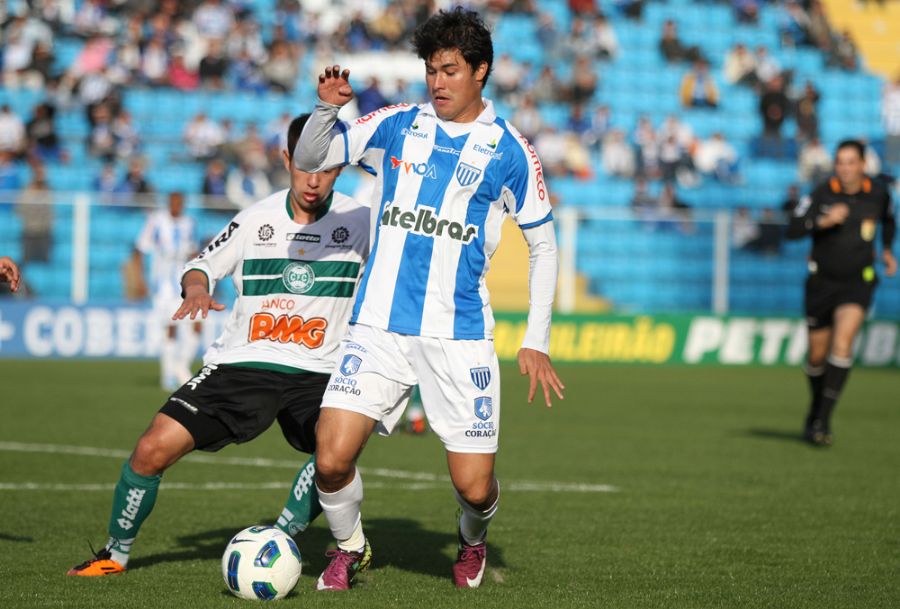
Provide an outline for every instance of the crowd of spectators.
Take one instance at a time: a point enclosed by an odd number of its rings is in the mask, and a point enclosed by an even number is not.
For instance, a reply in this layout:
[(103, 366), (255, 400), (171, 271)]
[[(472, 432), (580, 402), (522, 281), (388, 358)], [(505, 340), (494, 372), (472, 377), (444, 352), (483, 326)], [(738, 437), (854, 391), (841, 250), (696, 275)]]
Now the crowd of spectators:
[[(47, 98), (27, 117), (17, 117), (6, 107), (0, 110), (0, 184), (25, 186), (15, 172), (16, 159), (33, 163), (32, 176), (48, 162), (65, 163), (70, 157), (53, 123), (58, 111), (82, 107), (89, 126), (87, 153), (105, 162), (93, 181), (95, 189), (108, 195), (152, 192), (144, 151), (149, 128), (135, 123), (122, 100), (133, 87), (291, 93), (297, 89), (301, 60), (307, 53), (336, 54), (407, 50), (410, 31), (435, 9), (436, 2), (325, 3), (276, 0), (271, 23), (263, 27), (246, 0), (86, 0), (82, 2), (39, 1), (12, 3), (2, 21), (2, 80), (4, 87), (45, 89)], [(514, 109), (512, 121), (541, 153), (547, 175), (590, 179), (599, 173), (635, 181), (636, 200), (642, 183), (661, 181), (663, 194), (707, 183), (742, 184), (740, 147), (719, 132), (701, 138), (674, 115), (655, 125), (648, 116), (623, 129), (609, 107), (596, 102), (605, 64), (622, 53), (611, 19), (614, 15), (640, 21), (646, 3), (642, 0), (618, 0), (602, 4), (594, 0), (568, 0), (571, 22), (565, 31), (532, 0), (481, 0), (469, 3), (495, 21), (501, 14), (518, 13), (532, 16), (543, 60), (531, 63), (501, 52), (495, 60), (488, 94)], [(663, 23), (657, 50), (665, 62), (687, 67), (676, 94), (682, 106), (718, 113), (724, 93), (716, 81), (747, 88), (758, 94), (762, 131), (749, 150), (754, 155), (798, 159), (799, 179), (808, 183), (830, 172), (830, 157), (819, 139), (818, 90), (813, 82), (798, 82), (764, 45), (751, 48), (737, 42), (725, 58), (708, 57), (700, 46), (683, 42), (675, 19)], [(280, 155), (289, 114), (263, 125), (216, 120), (203, 111), (189, 120), (182, 135), (182, 158), (206, 167), (199, 189), (224, 204), (239, 208), (286, 184)], [(781, 45), (819, 49), (830, 67), (854, 71), (860, 64), (851, 35), (832, 29), (818, 0), (785, 0), (766, 10), (778, 10)], [(403, 81), (386, 88), (373, 76), (356, 89), (358, 110), (363, 114), (397, 100), (411, 101)], [(883, 94), (888, 158), (895, 163), (900, 159), (900, 78)], [(731, 6), (739, 22), (757, 24), (764, 0), (718, 0)], [(84, 44), (67, 66), (55, 61), (58, 40), (76, 38)], [(546, 121), (544, 109), (566, 107), (566, 121)], [(796, 136), (785, 138), (783, 125), (789, 116), (796, 121)]]

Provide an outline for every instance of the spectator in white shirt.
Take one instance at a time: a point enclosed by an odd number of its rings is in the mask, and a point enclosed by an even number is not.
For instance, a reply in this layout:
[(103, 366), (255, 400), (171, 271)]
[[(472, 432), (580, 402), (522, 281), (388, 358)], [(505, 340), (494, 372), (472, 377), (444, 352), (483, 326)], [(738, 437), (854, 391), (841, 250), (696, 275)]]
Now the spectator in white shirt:
[(209, 38), (224, 39), (231, 29), (234, 19), (232, 11), (219, 0), (206, 0), (195, 10), (192, 21), (195, 25), (202, 36)]
[(618, 129), (609, 131), (603, 142), (601, 160), (604, 170), (608, 175), (625, 178), (633, 178), (636, 172), (636, 156), (633, 149), (626, 140), (625, 133)]
[(725, 183), (735, 183), (738, 179), (738, 167), (739, 159), (737, 151), (725, 138), (722, 133), (715, 133), (711, 138), (700, 143), (694, 157), (694, 164), (701, 173), (714, 176), (719, 181)]
[(216, 156), (220, 147), (226, 142), (227, 134), (224, 128), (215, 121), (208, 118), (205, 113), (200, 112), (195, 116), (185, 129), (184, 138), (190, 156), (196, 160), (207, 160)]
[(5, 104), (0, 109), (0, 152), (10, 153), (14, 156), (19, 156), (24, 150), (26, 142), (26, 132), (24, 122), (10, 109), (9, 105)]
[(894, 81), (886, 85), (882, 98), (882, 110), (883, 122), (886, 135), (885, 162), (890, 166), (900, 165), (900, 71)]

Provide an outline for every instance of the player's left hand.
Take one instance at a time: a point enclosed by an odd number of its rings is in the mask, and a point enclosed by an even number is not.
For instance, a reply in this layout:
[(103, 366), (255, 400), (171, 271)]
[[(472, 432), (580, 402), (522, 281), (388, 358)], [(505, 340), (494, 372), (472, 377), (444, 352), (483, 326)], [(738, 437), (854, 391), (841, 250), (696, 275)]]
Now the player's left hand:
[(321, 101), (337, 106), (342, 106), (348, 103), (353, 97), (353, 89), (349, 82), (349, 68), (342, 71), (340, 65), (335, 65), (324, 68), (324, 73), (321, 73), (318, 78), (317, 94)]
[(557, 375), (547, 354), (528, 348), (521, 348), (517, 356), (521, 375), (528, 375), (530, 379), (528, 398), (528, 403), (532, 402), (537, 390), (537, 383), (541, 384), (547, 407), (552, 407), (550, 389), (552, 388), (560, 400), (564, 399), (562, 391), (565, 387)]
[(18, 267), (14, 261), (7, 256), (0, 257), (0, 281), (9, 281), (11, 292), (16, 292), (18, 289), (20, 278), (20, 272)]
[(897, 261), (892, 252), (885, 250), (882, 255), (882, 259), (885, 265), (885, 273), (888, 277), (892, 277), (896, 274), (897, 270)]

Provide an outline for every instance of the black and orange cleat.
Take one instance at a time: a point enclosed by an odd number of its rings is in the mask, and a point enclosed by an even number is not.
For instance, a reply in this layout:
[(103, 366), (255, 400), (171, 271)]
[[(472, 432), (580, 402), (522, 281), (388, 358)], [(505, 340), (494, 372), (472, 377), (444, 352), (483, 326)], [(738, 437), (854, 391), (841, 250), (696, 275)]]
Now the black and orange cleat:
[(96, 552), (94, 557), (74, 567), (67, 571), (67, 576), (80, 576), (91, 577), (111, 575), (122, 573), (126, 571), (126, 568), (116, 561), (111, 558), (111, 553), (107, 548), (103, 548), (98, 552)]

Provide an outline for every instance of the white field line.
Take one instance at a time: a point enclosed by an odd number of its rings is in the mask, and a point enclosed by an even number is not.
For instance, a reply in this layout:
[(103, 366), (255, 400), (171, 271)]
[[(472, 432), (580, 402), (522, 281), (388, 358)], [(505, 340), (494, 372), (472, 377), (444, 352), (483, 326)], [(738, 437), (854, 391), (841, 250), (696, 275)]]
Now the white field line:
[[(130, 456), (129, 451), (96, 447), (0, 441), (0, 451), (51, 454), (59, 454), (124, 459)], [(538, 481), (504, 481), (502, 489), (510, 491), (594, 493), (618, 492), (618, 487), (604, 484), (569, 483)], [(394, 485), (390, 487), (408, 490), (421, 490), (446, 485), (450, 480), (449, 476), (429, 473), (381, 468), (358, 468), (363, 475), (381, 478), (413, 481), (419, 484)], [(218, 465), (235, 465), (251, 467), (297, 469), (301, 463), (299, 461), (258, 458), (225, 457), (196, 453), (192, 453), (183, 457), (181, 461)], [(202, 485), (186, 485), (185, 490), (210, 490), (234, 488), (248, 489), (267, 488), (287, 488), (287, 485), (275, 487), (270, 486), (250, 485), (230, 487), (222, 486), (230, 483), (212, 483), (213, 487), (208, 488)], [(57, 490), (49, 487), (65, 487), (58, 490), (73, 490), (67, 486), (90, 487), (82, 490), (108, 490), (112, 486), (102, 485), (57, 485), (47, 484), (31, 490)], [(25, 488), (10, 488), (10, 484), (0, 483), (0, 490), (30, 490)], [(177, 483), (169, 483), (164, 488), (178, 488)], [(374, 487), (374, 482), (366, 482), (367, 487)]]

